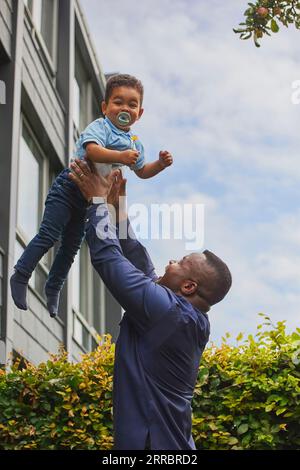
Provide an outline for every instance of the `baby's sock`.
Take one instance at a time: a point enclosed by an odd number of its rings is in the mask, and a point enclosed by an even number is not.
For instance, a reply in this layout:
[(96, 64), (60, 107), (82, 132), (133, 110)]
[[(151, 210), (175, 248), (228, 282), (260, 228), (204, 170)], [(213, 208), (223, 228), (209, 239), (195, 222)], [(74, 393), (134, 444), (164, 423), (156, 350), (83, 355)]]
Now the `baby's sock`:
[(10, 277), (11, 294), (13, 298), (15, 304), (19, 309), (26, 310), (28, 309), (26, 297), (27, 297), (27, 289), (28, 285), (29, 277), (23, 274), (17, 270), (15, 270), (14, 274)]
[(58, 308), (60, 295), (60, 291), (55, 290), (47, 287), (45, 287), (45, 292), (47, 300), (47, 307), (51, 317), (56, 317), (58, 313)]

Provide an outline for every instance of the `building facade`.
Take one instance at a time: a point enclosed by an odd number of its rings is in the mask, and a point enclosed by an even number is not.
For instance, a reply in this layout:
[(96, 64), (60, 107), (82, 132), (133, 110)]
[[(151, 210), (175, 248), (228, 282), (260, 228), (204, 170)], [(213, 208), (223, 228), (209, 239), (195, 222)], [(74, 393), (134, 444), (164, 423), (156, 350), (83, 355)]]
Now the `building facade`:
[(41, 219), (45, 199), (50, 186), (56, 175), (67, 165), (74, 150), (76, 139), (83, 128), (100, 114), (100, 103), (104, 96), (105, 78), (97, 59), (83, 14), (77, 0), (0, 0), (0, 254), (0, 363), (4, 364), (12, 354), (21, 356), (35, 364), (48, 359), (48, 352), (55, 353), (62, 342), (69, 353), (70, 360), (78, 361), (81, 354), (92, 350), (97, 344), (97, 334), (109, 333), (116, 338), (121, 317), (121, 308), (107, 290), (91, 265), (87, 246), (85, 242), (76, 258), (62, 293), (58, 319), (51, 319), (47, 310), (44, 295), (44, 285), (57, 247), (53, 248), (40, 262), (31, 279), (28, 291), (28, 310), (24, 312), (16, 308), (10, 295), (9, 278), (13, 271), (13, 267), (26, 245), (37, 232)]

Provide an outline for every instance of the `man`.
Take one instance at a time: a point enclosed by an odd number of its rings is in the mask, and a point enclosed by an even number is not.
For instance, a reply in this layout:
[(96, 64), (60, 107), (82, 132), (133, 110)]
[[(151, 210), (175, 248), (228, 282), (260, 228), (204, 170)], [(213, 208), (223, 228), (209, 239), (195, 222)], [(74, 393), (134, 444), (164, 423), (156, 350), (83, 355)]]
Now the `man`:
[[(223, 261), (209, 251), (199, 254), (191, 254), (178, 261), (170, 261), (163, 276), (158, 278), (146, 249), (134, 238), (103, 237), (103, 227), (113, 233), (105, 198), (118, 209), (120, 221), (127, 217), (118, 205), (119, 196), (125, 195), (125, 181), (117, 170), (106, 179), (97, 174), (84, 162), (77, 160), (72, 166), (73, 174), (69, 177), (76, 183), (86, 199), (95, 203), (89, 207), (86, 236), (93, 265), (112, 294), (125, 310), (120, 326), (120, 332), (116, 345), (113, 394), (113, 405), (115, 448), (119, 450), (144, 449), (177, 450), (196, 449), (191, 433), (191, 404), (201, 356), (209, 337), (209, 322), (207, 312), (211, 306), (223, 299), (231, 285), (230, 271)], [(131, 230), (130, 224), (126, 221), (126, 227)]]

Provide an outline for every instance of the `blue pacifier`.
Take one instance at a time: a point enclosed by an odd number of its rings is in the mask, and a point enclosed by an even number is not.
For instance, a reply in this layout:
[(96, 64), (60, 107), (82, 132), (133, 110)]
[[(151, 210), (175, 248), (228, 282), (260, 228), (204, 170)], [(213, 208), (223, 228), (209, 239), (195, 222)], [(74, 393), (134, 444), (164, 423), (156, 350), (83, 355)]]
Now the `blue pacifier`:
[(131, 117), (129, 113), (124, 111), (122, 112), (120, 112), (117, 116), (117, 120), (119, 124), (119, 125), (123, 126), (127, 126), (129, 125), (131, 121)]

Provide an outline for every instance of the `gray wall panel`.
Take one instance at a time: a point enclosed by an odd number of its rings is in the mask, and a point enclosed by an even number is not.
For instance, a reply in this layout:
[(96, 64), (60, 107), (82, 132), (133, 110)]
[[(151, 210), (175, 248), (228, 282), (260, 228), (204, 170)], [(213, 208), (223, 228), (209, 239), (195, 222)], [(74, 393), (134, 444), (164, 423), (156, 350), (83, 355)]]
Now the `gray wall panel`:
[(0, 41), (3, 45), (8, 56), (11, 57), (11, 46), (12, 24), (12, 0), (1, 0), (0, 5)]
[(57, 154), (61, 161), (65, 164), (65, 115), (63, 107), (44, 67), (44, 65), (37, 50), (36, 41), (32, 37), (27, 27), (25, 27), (24, 34), (23, 66), (22, 73), (22, 80), (27, 93), (31, 100), (39, 116), (42, 116), (42, 123), (52, 144), (55, 149)]
[(80, 362), (82, 358), (81, 355), (85, 353), (73, 339), (71, 349), (72, 353), (71, 358), (70, 358), (72, 362)]
[(50, 353), (57, 353), (59, 349), (60, 345), (63, 341), (63, 326), (59, 320), (50, 318), (48, 311), (34, 293), (29, 288), (28, 295), (29, 310), (25, 311), (21, 311), (16, 308), (14, 310), (14, 336), (13, 340), (14, 348), (28, 360), (35, 364), (48, 359)]
[(0, 43), (3, 46), (6, 53), (10, 58), (11, 55), (11, 37), (9, 32), (6, 27), (5, 23), (2, 16), (0, 14)]

